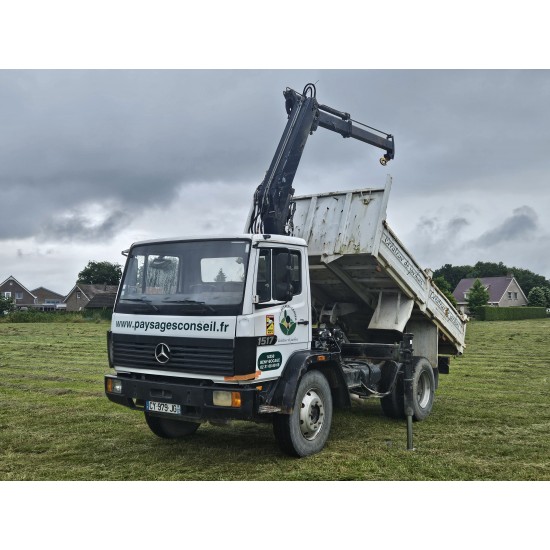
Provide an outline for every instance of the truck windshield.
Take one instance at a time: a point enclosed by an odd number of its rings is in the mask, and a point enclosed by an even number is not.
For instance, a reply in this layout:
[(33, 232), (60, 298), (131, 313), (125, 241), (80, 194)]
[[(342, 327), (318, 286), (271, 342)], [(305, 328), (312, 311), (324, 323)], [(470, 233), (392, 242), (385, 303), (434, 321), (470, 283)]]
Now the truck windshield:
[(119, 313), (136, 313), (172, 315), (236, 315), (241, 314), (250, 246), (249, 240), (228, 240), (195, 241), (152, 243), (134, 246), (129, 253), (115, 310)]

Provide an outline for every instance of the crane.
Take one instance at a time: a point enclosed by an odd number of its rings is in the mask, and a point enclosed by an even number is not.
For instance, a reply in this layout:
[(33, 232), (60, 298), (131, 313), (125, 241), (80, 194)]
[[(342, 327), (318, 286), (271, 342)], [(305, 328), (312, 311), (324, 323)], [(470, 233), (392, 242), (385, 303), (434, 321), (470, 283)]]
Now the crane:
[(263, 180), (255, 192), (248, 233), (259, 233), (289, 235), (292, 230), (292, 222), (295, 206), (292, 199), (294, 192), (292, 184), (308, 137), (320, 127), (339, 133), (344, 138), (353, 138), (384, 150), (384, 154), (379, 161), (384, 166), (394, 157), (395, 151), (394, 139), (392, 135), (354, 121), (349, 114), (318, 103), (314, 84), (308, 83), (301, 94), (290, 88), (283, 92), (288, 120), (274, 156)]

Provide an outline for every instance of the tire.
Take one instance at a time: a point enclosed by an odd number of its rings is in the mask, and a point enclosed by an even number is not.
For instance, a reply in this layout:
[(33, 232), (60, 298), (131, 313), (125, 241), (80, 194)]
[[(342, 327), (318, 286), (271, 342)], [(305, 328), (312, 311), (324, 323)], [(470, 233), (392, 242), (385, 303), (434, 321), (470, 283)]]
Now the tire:
[(304, 457), (320, 452), (323, 448), (329, 436), (332, 419), (333, 407), (331, 391), (327, 380), (321, 372), (313, 370), (303, 375), (300, 381), (294, 403), (293, 412), (289, 415), (278, 414), (274, 416), (273, 423), (274, 435), (282, 451), (292, 456)]
[(435, 392), (435, 379), (433, 370), (429, 361), (425, 357), (414, 358), (413, 369), (414, 367), (413, 378), (413, 410), (414, 412), (413, 419), (417, 421), (421, 421), (428, 417), (432, 409)]
[(182, 438), (194, 434), (200, 425), (199, 423), (178, 420), (155, 416), (145, 413), (145, 419), (148, 426), (153, 433), (159, 437), (169, 439)]
[[(420, 357), (413, 357), (413, 420), (417, 421), (421, 421), (428, 417), (432, 409), (435, 390), (435, 379), (433, 370), (430, 363), (426, 358)], [(396, 383), (391, 393), (381, 399), (381, 406), (385, 415), (391, 418), (400, 419), (406, 419), (404, 403), (404, 391), (403, 374), (401, 372), (397, 378)]]
[(404, 396), (403, 377), (402, 373), (399, 373), (394, 386), (390, 394), (380, 399), (381, 408), (383, 412), (387, 417), (397, 419), (405, 419), (404, 400)]

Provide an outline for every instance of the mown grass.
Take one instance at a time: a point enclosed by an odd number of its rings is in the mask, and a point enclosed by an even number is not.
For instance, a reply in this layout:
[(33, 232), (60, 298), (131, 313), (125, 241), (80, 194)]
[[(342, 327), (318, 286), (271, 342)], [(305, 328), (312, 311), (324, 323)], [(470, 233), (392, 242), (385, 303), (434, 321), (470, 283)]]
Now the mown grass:
[(0, 324), (0, 480), (550, 480), (550, 319), (498, 322), (472, 322), (468, 327), (466, 355), (451, 360), (451, 374), (441, 377), (433, 412), (426, 421), (414, 425), (415, 452), (406, 451), (406, 423), (384, 418), (376, 400), (354, 402), (352, 410), (335, 412), (332, 433), (324, 452), (301, 460), (282, 455), (275, 442), (270, 425), (236, 422), (227, 427), (204, 425), (187, 441), (169, 441), (156, 438), (146, 426), (142, 414), (110, 403), (103, 394), (103, 374), (108, 372), (105, 349), (107, 323), (47, 324)]

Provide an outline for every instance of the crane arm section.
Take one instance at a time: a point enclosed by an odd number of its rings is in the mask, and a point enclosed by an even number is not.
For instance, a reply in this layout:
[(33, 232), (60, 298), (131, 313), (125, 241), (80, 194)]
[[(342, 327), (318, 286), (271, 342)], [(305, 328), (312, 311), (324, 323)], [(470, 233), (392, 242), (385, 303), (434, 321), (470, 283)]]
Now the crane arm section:
[(254, 197), (254, 205), (248, 229), (249, 233), (289, 234), (292, 228), (292, 221), (294, 206), (292, 199), (294, 192), (292, 185), (307, 139), (319, 126), (340, 134), (345, 138), (350, 137), (387, 151), (379, 161), (384, 165), (394, 157), (395, 148), (393, 136), (366, 126), (352, 120), (348, 113), (341, 112), (317, 102), (314, 84), (307, 84), (302, 94), (288, 88), (283, 92), (288, 120), (269, 168), (262, 182), (256, 190)]

